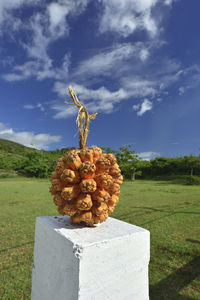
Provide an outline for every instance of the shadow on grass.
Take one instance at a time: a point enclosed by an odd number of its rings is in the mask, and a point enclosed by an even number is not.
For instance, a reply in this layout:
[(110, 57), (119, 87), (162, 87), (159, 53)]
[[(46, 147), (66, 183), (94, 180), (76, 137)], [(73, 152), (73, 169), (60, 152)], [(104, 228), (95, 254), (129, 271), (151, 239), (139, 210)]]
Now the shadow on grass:
[(188, 241), (192, 243), (200, 244), (200, 241), (191, 239), (186, 239), (186, 241)]
[(143, 223), (139, 224), (139, 226), (144, 226), (142, 225), (150, 224), (173, 215), (180, 214), (187, 214), (200, 215), (200, 212), (185, 211), (175, 210), (178, 209), (183, 209), (182, 205), (178, 207), (174, 207), (173, 209), (164, 209), (149, 207), (142, 206), (132, 207), (132, 209), (138, 209), (147, 210), (147, 213), (145, 210), (145, 213), (141, 212), (142, 213), (138, 213), (138, 211), (135, 211), (135, 215), (132, 211), (128, 213), (124, 214), (118, 215), (118, 218), (122, 220), (126, 220), (128, 218), (126, 217), (131, 217), (136, 215), (137, 217), (149, 214), (156, 212), (163, 213), (165, 213), (164, 217), (163, 215), (159, 217), (155, 218), (154, 216), (153, 220), (149, 220)]
[(191, 261), (170, 275), (168, 276), (157, 284), (153, 286), (150, 286), (150, 299), (153, 300), (167, 299), (174, 300), (195, 300), (198, 298), (194, 298), (186, 296), (180, 295), (179, 292), (185, 287), (191, 283), (194, 279), (200, 275), (200, 256), (197, 256)]
[(155, 212), (168, 213), (164, 216), (156, 218), (153, 220), (148, 221), (141, 224), (141, 226), (147, 224), (153, 223), (159, 220), (173, 215), (180, 214), (187, 214), (200, 215), (200, 213), (199, 212), (183, 211), (176, 211), (176, 208), (175, 208), (172, 210), (163, 210), (150, 207), (140, 207), (143, 209), (147, 209), (153, 212)]
[(158, 181), (160, 180), (154, 180), (159, 182), (154, 183), (155, 186), (159, 186), (170, 185), (180, 185), (185, 186), (187, 185), (183, 182), (178, 181), (174, 180), (169, 180), (165, 179), (167, 180), (161, 180), (161, 182)]

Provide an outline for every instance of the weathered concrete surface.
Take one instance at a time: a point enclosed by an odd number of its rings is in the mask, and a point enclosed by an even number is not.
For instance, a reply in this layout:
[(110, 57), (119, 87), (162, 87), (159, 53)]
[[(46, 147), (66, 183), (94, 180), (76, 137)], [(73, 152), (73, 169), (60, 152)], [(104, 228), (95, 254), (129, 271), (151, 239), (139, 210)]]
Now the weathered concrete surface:
[(32, 277), (32, 300), (120, 300), (145, 300), (149, 299), (148, 285), (148, 266), (150, 255), (150, 238), (149, 231), (144, 229), (118, 220), (113, 218), (108, 218), (107, 221), (92, 228), (86, 227), (82, 227), (70, 224), (69, 217), (37, 217), (36, 223), (34, 257), (34, 263)]

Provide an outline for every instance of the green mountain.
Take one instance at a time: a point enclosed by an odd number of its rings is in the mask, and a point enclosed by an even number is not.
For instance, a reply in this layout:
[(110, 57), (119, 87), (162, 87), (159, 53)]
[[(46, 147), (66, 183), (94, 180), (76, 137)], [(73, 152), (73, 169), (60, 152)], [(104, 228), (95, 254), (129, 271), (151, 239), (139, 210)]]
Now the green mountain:
[(1, 174), (10, 173), (16, 172), (15, 173), (27, 176), (44, 177), (48, 177), (55, 168), (57, 159), (65, 154), (71, 148), (67, 148), (59, 149), (52, 151), (39, 150), (25, 146), (15, 142), (3, 139), (0, 139), (0, 178)]
[(0, 177), (6, 177), (10, 175), (20, 173), (21, 169), (25, 166), (25, 162), (27, 159), (27, 155), (29, 154), (33, 154), (39, 152), (38, 150), (30, 148), (15, 142), (9, 140), (1, 139), (0, 140)]
[(18, 155), (23, 156), (23, 154), (30, 152), (39, 152), (39, 150), (24, 146), (24, 145), (8, 140), (4, 139), (0, 139), (0, 153), (3, 152)]

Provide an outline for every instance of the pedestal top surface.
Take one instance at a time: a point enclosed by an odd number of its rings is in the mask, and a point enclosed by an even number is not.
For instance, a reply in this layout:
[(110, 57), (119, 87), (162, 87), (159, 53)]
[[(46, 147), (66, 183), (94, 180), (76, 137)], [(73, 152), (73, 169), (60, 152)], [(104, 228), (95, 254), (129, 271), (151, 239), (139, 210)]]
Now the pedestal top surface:
[(69, 240), (70, 240), (74, 243), (85, 245), (89, 245), (95, 243), (103, 242), (117, 238), (122, 238), (128, 235), (143, 234), (149, 234), (149, 231), (140, 227), (109, 217), (105, 222), (96, 225), (92, 227), (86, 227), (82, 226), (74, 225), (70, 223), (70, 218), (67, 216), (43, 216), (37, 218), (37, 221), (43, 223), (57, 232), (64, 236)]

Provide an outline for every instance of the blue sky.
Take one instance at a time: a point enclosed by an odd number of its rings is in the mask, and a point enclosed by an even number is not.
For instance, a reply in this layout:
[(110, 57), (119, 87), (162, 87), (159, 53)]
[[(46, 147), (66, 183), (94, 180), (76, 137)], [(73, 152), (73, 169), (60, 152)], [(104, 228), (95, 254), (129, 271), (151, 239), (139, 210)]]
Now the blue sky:
[(87, 146), (98, 145), (117, 149), (121, 146), (130, 144), (145, 159), (161, 156), (179, 156), (199, 153), (200, 145), (199, 129), (200, 93), (200, 2), (196, 0), (83, 0), (0, 0), (0, 100), (1, 104), (0, 117), (0, 138), (8, 139), (39, 149), (53, 149), (71, 146), (78, 146), (78, 133), (75, 121), (77, 113), (77, 109), (64, 103), (66, 100), (70, 100), (67, 89), (70, 84), (76, 92), (80, 101), (84, 102), (90, 113), (98, 112), (97, 118), (91, 121)]

